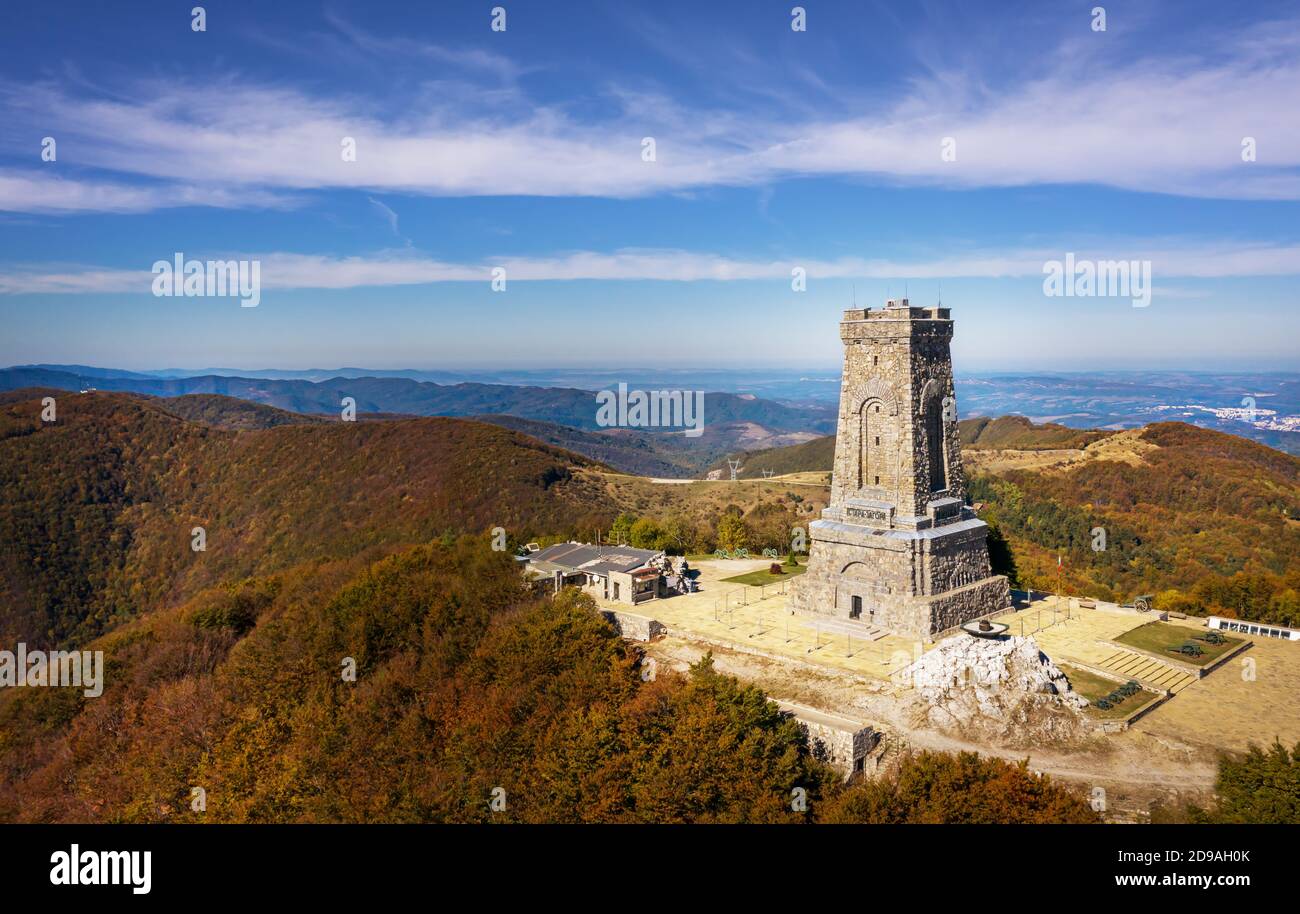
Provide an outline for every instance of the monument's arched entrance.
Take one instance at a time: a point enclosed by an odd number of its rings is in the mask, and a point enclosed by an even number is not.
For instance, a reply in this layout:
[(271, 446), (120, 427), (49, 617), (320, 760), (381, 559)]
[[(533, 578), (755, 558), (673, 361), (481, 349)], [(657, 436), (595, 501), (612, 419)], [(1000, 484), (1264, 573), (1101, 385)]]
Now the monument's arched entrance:
[(874, 622), (880, 607), (879, 598), (891, 592), (889, 585), (881, 581), (879, 572), (864, 562), (856, 561), (848, 563), (840, 572), (840, 581), (837, 590), (837, 614), (847, 614), (847, 618), (860, 620), (870, 623)]

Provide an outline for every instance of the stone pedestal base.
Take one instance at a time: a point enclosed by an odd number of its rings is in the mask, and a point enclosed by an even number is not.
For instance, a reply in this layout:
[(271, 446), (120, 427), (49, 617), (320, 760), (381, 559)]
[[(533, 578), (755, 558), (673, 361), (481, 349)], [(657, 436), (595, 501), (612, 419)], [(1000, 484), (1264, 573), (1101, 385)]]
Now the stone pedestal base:
[(921, 530), (886, 529), (822, 520), (809, 525), (812, 539), (808, 571), (793, 582), (792, 605), (797, 612), (857, 620), (899, 634), (927, 639), (967, 622), (1004, 611), (1010, 604), (1006, 577), (991, 575), (985, 539), (987, 526), (978, 519), (971, 518), (940, 527)]

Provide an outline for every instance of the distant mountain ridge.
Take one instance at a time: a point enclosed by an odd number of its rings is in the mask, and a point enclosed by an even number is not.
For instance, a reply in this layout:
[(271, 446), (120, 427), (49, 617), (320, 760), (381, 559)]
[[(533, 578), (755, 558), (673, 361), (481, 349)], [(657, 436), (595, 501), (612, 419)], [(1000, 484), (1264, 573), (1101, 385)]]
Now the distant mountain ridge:
[[(358, 412), (399, 413), (417, 416), (469, 417), (479, 415), (507, 415), (592, 430), (599, 428), (596, 421), (597, 407), (594, 392), (572, 388), (531, 387), (465, 382), (447, 385), (401, 377), (331, 378), (319, 381), (274, 379), (213, 375), (178, 378), (159, 378), (101, 370), (101, 376), (33, 366), (0, 369), (0, 391), (34, 387), (80, 390), (90, 387), (168, 397), (196, 394), (220, 394), (305, 414), (338, 415), (344, 397), (354, 398)], [(774, 431), (824, 433), (834, 429), (835, 412), (827, 407), (800, 408), (744, 395), (708, 391), (705, 395), (704, 423), (750, 422)]]
[[(1107, 372), (991, 372), (959, 373), (954, 380), (963, 417), (1023, 415), (1038, 423), (1054, 422), (1074, 429), (1106, 429), (1139, 428), (1153, 421), (1176, 419), (1248, 438), (1300, 456), (1300, 372), (1273, 370), (1233, 372), (1130, 369)], [(124, 370), (83, 365), (46, 363), (13, 366), (14, 370), (61, 371), (76, 376), (83, 386), (103, 386), (94, 379), (123, 378), (171, 380), (209, 376), (318, 382), (339, 378), (390, 378), (449, 385), (463, 383), (598, 391), (625, 382), (630, 389), (690, 389), (752, 396), (789, 407), (835, 409), (839, 391), (838, 369), (830, 368), (803, 371), (777, 367), (759, 369), (621, 368), (489, 368), (381, 369), (361, 367), (291, 369), (177, 368)], [(1261, 413), (1253, 420), (1240, 412), (1254, 405)]]
[(444, 383), (452, 383), (471, 379), (473, 372), (409, 369), (376, 369), (345, 367), (332, 369), (312, 368), (299, 370), (289, 369), (241, 369), (217, 367), (193, 369), (168, 368), (144, 371), (132, 371), (75, 364), (39, 363), (11, 366), (16, 369), (55, 371), (73, 374), (86, 379), (128, 378), (145, 380), (154, 379), (179, 379), (214, 375), (272, 380), (304, 380), (315, 381), (338, 377), (352, 378), (365, 377), (387, 377)]
[(330, 420), (324, 418), (297, 413), (250, 401), (209, 394), (190, 394), (166, 399), (150, 399), (150, 403), (172, 415), (215, 428), (230, 430), (242, 430), (265, 429), (288, 425), (322, 423)]

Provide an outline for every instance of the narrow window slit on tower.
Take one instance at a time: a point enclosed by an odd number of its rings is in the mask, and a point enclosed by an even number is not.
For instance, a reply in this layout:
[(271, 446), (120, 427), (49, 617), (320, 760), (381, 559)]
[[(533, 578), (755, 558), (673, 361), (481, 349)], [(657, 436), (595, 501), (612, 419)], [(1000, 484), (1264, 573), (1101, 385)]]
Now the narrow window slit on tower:
[(927, 406), (926, 425), (926, 440), (930, 477), (930, 488), (933, 493), (947, 489), (947, 477), (942, 410), (942, 404), (938, 396), (932, 398)]

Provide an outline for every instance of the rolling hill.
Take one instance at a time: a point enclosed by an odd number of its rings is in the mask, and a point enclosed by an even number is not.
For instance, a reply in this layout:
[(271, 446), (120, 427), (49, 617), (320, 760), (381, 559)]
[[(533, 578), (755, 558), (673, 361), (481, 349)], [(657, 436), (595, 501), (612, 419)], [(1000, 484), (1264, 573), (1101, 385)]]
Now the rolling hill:
[(977, 417), (959, 421), (959, 431), (963, 448), (989, 449), (1041, 450), (1063, 448), (1082, 448), (1095, 441), (1105, 438), (1114, 433), (1102, 430), (1080, 430), (1053, 423), (1035, 424), (1023, 416), (1012, 415), (997, 418)]
[[(963, 448), (974, 450), (1004, 449), (1023, 450), (1041, 450), (1084, 447), (1115, 433), (1107, 431), (1074, 429), (1051, 423), (1036, 425), (1023, 416), (1007, 416), (994, 419), (979, 417), (959, 421), (959, 430)], [(760, 478), (764, 469), (771, 470), (776, 475), (804, 472), (830, 472), (833, 464), (835, 435), (828, 435), (795, 445), (752, 450), (736, 450), (711, 464), (709, 470), (727, 470), (727, 459), (740, 459), (743, 465), (738, 475), (742, 478)]]
[(621, 472), (649, 477), (690, 478), (696, 476), (721, 457), (747, 445), (752, 446), (764, 441), (787, 443), (805, 437), (806, 433), (780, 433), (746, 422), (709, 422), (699, 437), (688, 437), (680, 433), (624, 428), (605, 429), (595, 432), (511, 416), (487, 415), (473, 417), (478, 420), (507, 427), (606, 464)]
[(741, 460), (741, 467), (737, 474), (739, 478), (762, 478), (764, 470), (770, 470), (775, 475), (819, 471), (830, 472), (833, 464), (835, 435), (828, 435), (795, 445), (748, 451), (734, 451), (708, 468), (729, 473), (727, 459)]
[(980, 515), (1000, 528), (1014, 549), (1020, 582), (1046, 589), (1058, 586), (1057, 556), (1063, 559), (1059, 585), (1067, 592), (1124, 600), (1146, 592), (1161, 593), (1160, 608), (1197, 614), (1212, 612), (1292, 625), (1300, 624), (1300, 458), (1236, 436), (1180, 423), (1159, 423), (1101, 438), (1077, 454), (1025, 468), (1006, 464), (996, 471), (970, 474), (970, 497), (985, 504)]
[(325, 422), (324, 418), (296, 413), (252, 402), (217, 395), (201, 394), (191, 394), (165, 399), (152, 399), (153, 405), (174, 416), (211, 427), (236, 431)]
[[(501, 427), (460, 419), (424, 418), (379, 422), (279, 422), (280, 416), (246, 404), (205, 400), (180, 401), (199, 421), (173, 413), (177, 402), (114, 393), (60, 394), (56, 423), (41, 422), (39, 392), (29, 396), (9, 394), (0, 413), (0, 634), (0, 639), (44, 645), (82, 640), (149, 609), (174, 602), (205, 586), (312, 560), (353, 555), (371, 548), (429, 541), (446, 533), (483, 532), (498, 525), (520, 539), (607, 524), (617, 511), (603, 487), (577, 471), (600, 464)], [(191, 530), (201, 525), (206, 532), (206, 552), (191, 551)], [(231, 431), (231, 424), (251, 424), (266, 426)]]

